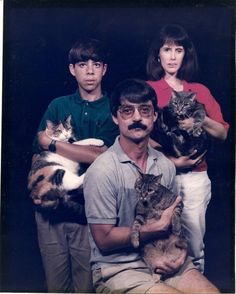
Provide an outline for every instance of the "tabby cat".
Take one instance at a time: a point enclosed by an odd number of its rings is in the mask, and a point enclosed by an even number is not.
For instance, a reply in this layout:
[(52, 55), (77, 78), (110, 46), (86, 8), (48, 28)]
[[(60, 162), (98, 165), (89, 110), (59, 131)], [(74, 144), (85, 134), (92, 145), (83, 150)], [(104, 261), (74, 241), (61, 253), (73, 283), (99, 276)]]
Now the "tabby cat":
[(187, 250), (187, 243), (182, 230), (181, 219), (181, 214), (183, 206), (182, 202), (179, 203), (175, 209), (172, 217), (171, 228), (163, 235), (158, 237), (149, 242), (140, 245), (139, 238), (139, 232), (142, 225), (148, 223), (150, 219), (154, 218), (159, 220), (164, 210), (173, 204), (177, 196), (172, 192), (160, 183), (161, 182), (162, 174), (157, 176), (150, 174), (143, 174), (141, 172), (135, 183), (135, 189), (137, 193), (138, 199), (135, 212), (135, 219), (132, 227), (131, 240), (132, 245), (136, 248), (140, 247), (142, 257), (151, 270), (155, 281), (158, 281), (164, 277), (156, 272), (157, 264), (158, 261), (175, 261), (180, 255), (183, 250)]
[[(193, 158), (205, 153), (209, 146), (209, 141), (206, 133), (203, 129), (202, 126), (206, 113), (204, 106), (196, 100), (196, 93), (184, 91), (180, 92), (173, 91), (171, 99), (168, 105), (159, 111), (159, 115), (153, 131), (150, 137), (159, 143), (167, 154), (172, 156), (179, 157), (185, 155), (190, 155), (196, 148), (197, 152)], [(194, 120), (194, 124), (192, 129), (188, 130), (184, 130), (179, 127), (178, 121), (186, 119), (192, 117)]]
[[(78, 188), (83, 184), (84, 174), (79, 177), (78, 172), (80, 167), (79, 163), (66, 158), (56, 153), (53, 153), (49, 151), (44, 151), (33, 158), (32, 166), (28, 176), (28, 189), (31, 191), (30, 196), (40, 207), (48, 209), (56, 209), (60, 202), (70, 204), (71, 197), (69, 192)], [(48, 120), (47, 123), (46, 134), (52, 139), (79, 145), (88, 145), (101, 146), (105, 144), (102, 140), (92, 138), (76, 141), (71, 124), (71, 115), (65, 121), (55, 124)]]

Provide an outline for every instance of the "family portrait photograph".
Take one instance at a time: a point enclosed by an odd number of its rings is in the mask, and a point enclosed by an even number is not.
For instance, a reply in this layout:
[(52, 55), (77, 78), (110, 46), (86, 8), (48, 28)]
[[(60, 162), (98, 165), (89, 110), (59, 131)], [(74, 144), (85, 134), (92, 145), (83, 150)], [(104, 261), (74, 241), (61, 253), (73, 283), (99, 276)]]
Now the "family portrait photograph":
[(3, 0), (1, 164), (0, 277), (0, 292), (11, 293), (229, 293), (235, 293), (235, 118), (236, 97), (235, 54), (236, 4), (234, 0), (68, 0)]

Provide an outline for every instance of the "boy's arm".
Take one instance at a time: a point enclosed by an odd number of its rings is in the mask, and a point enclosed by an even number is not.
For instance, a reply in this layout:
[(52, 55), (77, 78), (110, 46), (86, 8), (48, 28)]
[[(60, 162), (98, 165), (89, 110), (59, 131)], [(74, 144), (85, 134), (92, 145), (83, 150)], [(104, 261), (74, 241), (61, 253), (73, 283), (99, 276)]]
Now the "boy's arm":
[[(56, 153), (77, 162), (91, 164), (96, 158), (98, 156), (102, 153), (108, 149), (105, 145), (100, 147), (96, 146), (82, 146), (73, 144), (69, 144), (64, 142), (56, 141)], [(48, 150), (48, 148), (52, 140), (48, 137), (44, 131), (38, 133), (38, 142), (41, 147), (46, 150)]]

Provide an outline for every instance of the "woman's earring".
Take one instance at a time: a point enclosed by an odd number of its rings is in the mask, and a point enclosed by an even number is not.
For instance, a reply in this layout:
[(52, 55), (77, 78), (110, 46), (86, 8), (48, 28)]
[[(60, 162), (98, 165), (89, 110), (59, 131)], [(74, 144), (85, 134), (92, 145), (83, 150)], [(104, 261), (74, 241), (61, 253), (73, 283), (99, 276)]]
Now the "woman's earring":
[(160, 63), (160, 59), (159, 56), (157, 60), (158, 62), (159, 63)]

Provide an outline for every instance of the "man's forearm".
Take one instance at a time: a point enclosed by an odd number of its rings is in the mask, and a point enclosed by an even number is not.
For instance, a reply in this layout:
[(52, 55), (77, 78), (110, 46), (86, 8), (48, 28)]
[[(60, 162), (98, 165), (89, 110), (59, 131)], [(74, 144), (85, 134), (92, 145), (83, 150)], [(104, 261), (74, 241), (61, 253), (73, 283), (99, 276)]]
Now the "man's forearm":
[(110, 225), (90, 224), (90, 228), (95, 241), (97, 245), (101, 251), (106, 252), (113, 251), (122, 248), (130, 247), (131, 245), (130, 237), (131, 235), (131, 228), (129, 227), (115, 227)]

